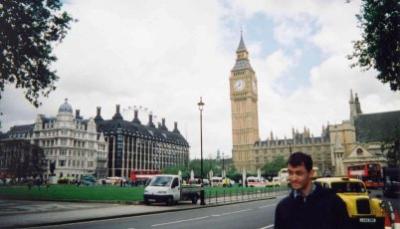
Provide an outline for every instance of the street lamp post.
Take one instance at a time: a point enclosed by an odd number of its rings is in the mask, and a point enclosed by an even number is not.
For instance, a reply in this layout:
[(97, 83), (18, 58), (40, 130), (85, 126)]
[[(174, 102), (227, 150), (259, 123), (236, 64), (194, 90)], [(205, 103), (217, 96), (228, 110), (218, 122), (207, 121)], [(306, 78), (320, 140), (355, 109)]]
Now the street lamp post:
[(204, 105), (205, 105), (203, 101), (202, 102), (202, 97), (200, 97), (200, 101), (198, 104), (199, 109), (200, 113), (200, 140), (201, 158), (201, 184), (200, 199), (200, 203), (201, 205), (205, 205), (204, 197), (203, 180), (203, 146), (202, 129), (202, 114)]

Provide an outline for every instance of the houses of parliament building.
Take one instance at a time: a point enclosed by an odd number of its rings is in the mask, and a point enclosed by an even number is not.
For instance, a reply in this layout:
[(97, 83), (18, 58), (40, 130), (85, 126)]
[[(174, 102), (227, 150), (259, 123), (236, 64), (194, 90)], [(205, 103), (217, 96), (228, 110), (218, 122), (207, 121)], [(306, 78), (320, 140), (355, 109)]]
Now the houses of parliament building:
[(395, 129), (400, 127), (400, 110), (369, 114), (362, 114), (360, 100), (357, 94), (350, 93), (349, 105), (350, 109), (350, 118), (338, 124), (323, 126), (321, 136), (315, 137), (311, 134), (309, 129), (304, 128), (301, 132), (293, 129), (291, 138), (277, 139), (272, 134), (267, 140), (261, 140), (259, 134), (258, 102), (257, 79), (255, 72), (250, 64), (249, 55), (242, 35), (236, 53), (236, 61), (229, 78), (230, 84), (231, 115), (232, 121), (232, 157), (235, 168), (239, 171), (247, 171), (253, 173), (278, 156), (283, 156), (286, 160), (292, 152), (300, 151), (310, 154), (321, 175), (345, 175), (347, 166), (362, 163), (378, 163), (386, 166), (386, 160), (381, 149), (381, 142), (388, 136), (394, 133)]

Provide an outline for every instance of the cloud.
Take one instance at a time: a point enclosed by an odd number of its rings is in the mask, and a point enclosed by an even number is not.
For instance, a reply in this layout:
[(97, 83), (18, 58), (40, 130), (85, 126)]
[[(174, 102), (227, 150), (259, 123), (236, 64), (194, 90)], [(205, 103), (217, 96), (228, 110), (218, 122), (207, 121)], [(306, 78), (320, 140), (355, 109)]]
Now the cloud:
[[(157, 115), (157, 122), (165, 116), (168, 128), (173, 128), (173, 121), (178, 121), (181, 133), (186, 136), (191, 146), (191, 158), (200, 157), (199, 112), (197, 104), (201, 95), (204, 100), (204, 155), (213, 154), (219, 149), (226, 155), (231, 154), (232, 145), (229, 88), (229, 75), (235, 61), (235, 53), (239, 40), (240, 25), (260, 14), (272, 22), (272, 33), (256, 39), (246, 32), (244, 38), (250, 53), (250, 61), (258, 77), (260, 136), (264, 140), (272, 130), (280, 137), (291, 137), (291, 127), (301, 129), (307, 125), (316, 136), (320, 134), (321, 126), (329, 122), (339, 122), (349, 117), (348, 101), (350, 88), (359, 93), (362, 109), (367, 113), (399, 109), (400, 97), (374, 78), (374, 72), (364, 72), (349, 67), (350, 62), (344, 57), (351, 52), (351, 41), (360, 38), (354, 15), (359, 11), (360, 1), (353, 1), (349, 4), (339, 1), (294, 1), (245, 1), (241, 0), (225, 2), (211, 1), (112, 1), (67, 1), (65, 8), (79, 21), (74, 23), (65, 40), (54, 49), (59, 61), (54, 65), (60, 77), (56, 91), (47, 98), (42, 98), (43, 106), (36, 110), (25, 101), (20, 91), (8, 87), (0, 103), (4, 131), (13, 125), (33, 122), (37, 114), (55, 115), (64, 98), (68, 98), (74, 109), (80, 109), (83, 116), (87, 118), (95, 116), (96, 106), (101, 106), (103, 118), (111, 118), (115, 111), (115, 104), (121, 104), (124, 118), (131, 121), (133, 114), (127, 108), (135, 105), (148, 108), (140, 112), (141, 123), (147, 123), (148, 110)], [(307, 57), (309, 52), (321, 52), (321, 57), (310, 68)], [(266, 37), (273, 38), (276, 44), (267, 43), (269, 49), (264, 48)], [(307, 77), (306, 83), (300, 83), (301, 77)], [(299, 75), (298, 70), (302, 70), (306, 75)]]

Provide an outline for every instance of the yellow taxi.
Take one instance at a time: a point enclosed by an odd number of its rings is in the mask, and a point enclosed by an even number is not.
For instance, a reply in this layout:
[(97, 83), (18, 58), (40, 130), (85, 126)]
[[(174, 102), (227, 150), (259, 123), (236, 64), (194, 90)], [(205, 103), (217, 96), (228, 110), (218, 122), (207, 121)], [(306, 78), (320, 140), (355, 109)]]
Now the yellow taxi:
[(354, 228), (384, 228), (384, 223), (385, 213), (382, 207), (382, 200), (377, 198), (373, 198), (369, 197), (368, 192), (364, 184), (361, 180), (357, 179), (342, 177), (328, 177), (324, 178), (317, 178), (314, 182), (319, 184), (323, 187), (333, 190), (343, 201), (346, 205), (349, 216), (352, 224)]

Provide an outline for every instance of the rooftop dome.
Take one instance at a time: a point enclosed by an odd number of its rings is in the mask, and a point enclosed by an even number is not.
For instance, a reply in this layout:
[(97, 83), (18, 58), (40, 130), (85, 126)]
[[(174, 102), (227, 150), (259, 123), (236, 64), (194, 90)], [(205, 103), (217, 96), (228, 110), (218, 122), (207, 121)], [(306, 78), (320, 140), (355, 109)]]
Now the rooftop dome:
[(72, 113), (73, 111), (71, 106), (68, 102), (68, 99), (66, 98), (64, 103), (60, 106), (58, 112), (63, 112)]

